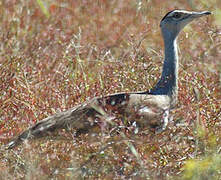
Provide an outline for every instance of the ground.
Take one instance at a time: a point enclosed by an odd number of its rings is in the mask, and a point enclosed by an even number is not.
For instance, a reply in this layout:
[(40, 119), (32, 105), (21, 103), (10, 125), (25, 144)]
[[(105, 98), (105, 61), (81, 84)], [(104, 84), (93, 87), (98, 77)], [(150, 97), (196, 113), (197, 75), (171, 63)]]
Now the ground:
[[(148, 179), (219, 179), (221, 175), (221, 130), (221, 23), (221, 4), (218, 0), (202, 1), (167, 1), (157, 0), (153, 1), (131, 0), (118, 1), (98, 0), (74, 0), (35, 0), (25, 1), (8, 0), (0, 2), (0, 98), (0, 179)], [(58, 131), (50, 136), (26, 142), (13, 150), (5, 150), (4, 145), (21, 132), (38, 121), (55, 113), (64, 111), (91, 98), (117, 92), (144, 91), (154, 86), (160, 76), (163, 60), (163, 42), (160, 32), (159, 23), (164, 14), (175, 8), (200, 11), (206, 10), (213, 11), (211, 16), (202, 18), (187, 26), (178, 38), (179, 46), (180, 67), (179, 72), (179, 102), (176, 107), (171, 113), (170, 123), (164, 132), (155, 134), (147, 130), (135, 132), (129, 128), (117, 129), (115, 134), (99, 132), (95, 136), (85, 135), (75, 138), (71, 131), (64, 130)]]

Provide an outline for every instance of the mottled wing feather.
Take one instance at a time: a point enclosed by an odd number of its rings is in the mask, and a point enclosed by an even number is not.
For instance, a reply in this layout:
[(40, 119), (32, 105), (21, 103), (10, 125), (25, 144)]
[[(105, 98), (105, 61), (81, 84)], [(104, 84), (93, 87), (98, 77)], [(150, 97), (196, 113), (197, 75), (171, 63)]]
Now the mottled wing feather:
[(158, 95), (154, 95), (131, 93), (120, 93), (102, 97), (96, 97), (87, 102), (68, 110), (64, 112), (59, 113), (44, 119), (40, 121), (22, 133), (12, 141), (8, 144), (8, 148), (12, 148), (16, 146), (26, 139), (43, 136), (57, 129), (62, 128), (71, 127), (76, 129), (78, 133), (84, 132), (88, 132), (92, 127), (97, 126), (98, 122), (102, 121), (106, 121), (110, 123), (112, 119), (119, 117), (119, 115), (129, 117), (135, 121), (142, 126), (155, 128), (162, 129), (166, 126), (165, 122), (168, 118), (170, 106), (170, 100), (168, 96)]
[(144, 127), (148, 127), (157, 128), (157, 130), (164, 129), (165, 129), (166, 126), (168, 122), (167, 118), (168, 119), (170, 107), (170, 100), (169, 96), (163, 95), (148, 95), (131, 94), (130, 97), (130, 102), (127, 108), (128, 110), (126, 111), (130, 112), (135, 110), (135, 114), (136, 112), (141, 117), (136, 119), (137, 122)]

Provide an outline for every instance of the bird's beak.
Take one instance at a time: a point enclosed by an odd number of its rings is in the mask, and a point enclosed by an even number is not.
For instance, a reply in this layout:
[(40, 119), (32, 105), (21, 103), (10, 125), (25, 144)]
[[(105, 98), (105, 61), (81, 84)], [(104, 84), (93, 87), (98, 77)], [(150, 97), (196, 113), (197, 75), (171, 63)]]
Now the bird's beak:
[(183, 29), (186, 25), (193, 21), (193, 20), (206, 15), (210, 15), (212, 13), (208, 11), (196, 12), (192, 11), (194, 12), (189, 13), (189, 11), (187, 15), (185, 16), (187, 17), (182, 20), (182, 23), (180, 23), (179, 30)]
[(195, 19), (196, 18), (198, 18), (206, 15), (210, 15), (212, 13), (208, 11), (204, 11), (202, 12), (192, 12), (191, 16), (190, 14), (191, 18)]

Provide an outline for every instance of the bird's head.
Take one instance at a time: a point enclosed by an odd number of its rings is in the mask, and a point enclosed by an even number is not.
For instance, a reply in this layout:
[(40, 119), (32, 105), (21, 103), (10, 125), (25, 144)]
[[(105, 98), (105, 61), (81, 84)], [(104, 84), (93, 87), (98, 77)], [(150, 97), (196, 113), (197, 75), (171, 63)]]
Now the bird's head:
[(193, 20), (206, 15), (210, 15), (212, 13), (208, 11), (198, 12), (189, 11), (181, 10), (174, 10), (169, 12), (168, 12), (163, 18), (160, 23), (160, 25), (163, 35), (168, 37), (169, 38), (176, 38), (176, 37), (183, 28), (189, 23), (193, 21)]

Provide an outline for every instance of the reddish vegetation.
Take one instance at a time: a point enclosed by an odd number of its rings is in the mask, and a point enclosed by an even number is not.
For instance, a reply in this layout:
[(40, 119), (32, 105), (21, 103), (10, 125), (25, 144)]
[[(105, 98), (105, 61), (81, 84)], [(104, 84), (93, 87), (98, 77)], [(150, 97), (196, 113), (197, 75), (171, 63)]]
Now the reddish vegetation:
[[(189, 1), (177, 1), (172, 3), (163, 1), (117, 1), (99, 0), (49, 1), (31, 0), (29, 1), (4, 1), (0, 3), (0, 39), (1, 43), (0, 52), (0, 130), (1, 148), (12, 138), (34, 123), (56, 112), (63, 111), (93, 97), (115, 92), (147, 90), (155, 84), (160, 74), (163, 61), (163, 43), (160, 33), (159, 22), (165, 13), (175, 7), (190, 9)], [(130, 179), (145, 179), (149, 177), (153, 179), (164, 179), (178, 175), (188, 179), (194, 171), (190, 171), (190, 166), (196, 162), (200, 165), (201, 160), (208, 163), (197, 172), (198, 177), (203, 176), (208, 176), (212, 169), (213, 177), (221, 176), (220, 165), (210, 167), (210, 164), (216, 165), (215, 159), (221, 161), (220, 153), (221, 133), (221, 86), (220, 82), (221, 52), (220, 46), (221, 42), (219, 26), (214, 23), (218, 21), (215, 14), (210, 17), (198, 20), (190, 25), (179, 36), (180, 51), (179, 92), (179, 103), (172, 113), (171, 121), (166, 131), (156, 135), (148, 131), (135, 133), (129, 129), (118, 129), (114, 135), (99, 133), (92, 138), (85, 134), (78, 138), (74, 138), (72, 133), (65, 130), (57, 132), (51, 136), (28, 142), (10, 151), (0, 148), (0, 179), (28, 178), (41, 179), (70, 179), (82, 177), (96, 179)], [(221, 5), (211, 1), (209, 5), (199, 3), (193, 8), (200, 10), (210, 10)]]

